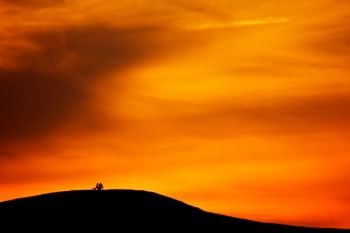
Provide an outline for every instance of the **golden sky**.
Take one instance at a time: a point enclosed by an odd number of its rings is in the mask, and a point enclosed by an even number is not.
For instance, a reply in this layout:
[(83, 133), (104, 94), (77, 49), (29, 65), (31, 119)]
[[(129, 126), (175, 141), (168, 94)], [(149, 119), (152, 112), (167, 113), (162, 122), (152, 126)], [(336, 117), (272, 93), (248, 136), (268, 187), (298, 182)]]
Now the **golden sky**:
[(174, 197), (206, 210), (254, 220), (323, 227), (350, 227), (350, 127), (349, 123), (350, 115), (350, 1), (344, 0), (147, 0), (0, 0), (0, 200), (53, 191), (90, 188), (99, 180), (108, 188), (129, 188), (150, 190)]

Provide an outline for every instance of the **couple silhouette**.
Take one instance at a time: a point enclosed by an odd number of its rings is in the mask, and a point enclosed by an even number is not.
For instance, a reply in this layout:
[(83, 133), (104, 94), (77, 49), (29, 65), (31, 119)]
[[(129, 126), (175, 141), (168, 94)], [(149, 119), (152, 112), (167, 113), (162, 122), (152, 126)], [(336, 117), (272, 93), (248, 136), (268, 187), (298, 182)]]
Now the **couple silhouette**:
[(100, 191), (104, 189), (104, 187), (102, 183), (97, 183), (95, 187), (94, 186), (93, 190), (97, 190)]

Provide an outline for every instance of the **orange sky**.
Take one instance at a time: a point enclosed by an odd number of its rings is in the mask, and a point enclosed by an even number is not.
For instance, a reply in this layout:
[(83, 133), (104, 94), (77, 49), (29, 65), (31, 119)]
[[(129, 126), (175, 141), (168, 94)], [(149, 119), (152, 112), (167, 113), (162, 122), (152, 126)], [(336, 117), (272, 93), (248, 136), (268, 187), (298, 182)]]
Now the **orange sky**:
[(130, 188), (150, 190), (174, 197), (207, 210), (255, 220), (322, 227), (350, 227), (350, 174), (349, 170), (350, 68), (350, 3), (346, 0), (204, 0), (0, 0), (0, 200), (53, 191), (90, 188), (98, 181), (103, 181), (107, 188)]

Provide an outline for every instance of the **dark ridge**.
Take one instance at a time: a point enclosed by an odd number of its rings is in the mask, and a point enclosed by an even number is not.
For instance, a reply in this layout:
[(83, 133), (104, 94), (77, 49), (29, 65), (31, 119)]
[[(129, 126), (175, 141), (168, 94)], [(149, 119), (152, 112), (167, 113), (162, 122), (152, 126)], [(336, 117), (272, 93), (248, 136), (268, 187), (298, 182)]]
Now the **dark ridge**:
[(119, 190), (95, 191), (86, 190), (84, 191), (70, 191), (46, 194), (32, 197), (18, 199), (4, 202), (0, 202), (0, 226), (4, 229), (13, 229), (5, 232), (14, 232), (19, 229), (25, 229), (26, 231), (45, 232), (52, 232), (58, 230), (65, 232), (92, 230), (108, 230), (108, 232), (229, 232), (263, 232), (272, 233), (276, 232), (287, 233), (310, 233), (314, 232), (325, 233), (333, 233), (350, 232), (350, 230), (329, 229), (298, 227), (275, 224), (262, 223), (246, 220), (210, 213), (171, 198), (147, 191)]

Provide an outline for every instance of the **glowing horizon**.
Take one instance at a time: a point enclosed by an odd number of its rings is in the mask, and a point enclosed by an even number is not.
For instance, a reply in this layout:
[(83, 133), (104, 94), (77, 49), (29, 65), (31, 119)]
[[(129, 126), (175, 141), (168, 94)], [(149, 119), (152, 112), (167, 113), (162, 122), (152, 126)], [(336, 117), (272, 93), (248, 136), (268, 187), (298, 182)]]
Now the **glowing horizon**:
[(158, 0), (106, 0), (102, 2), (97, 0), (0, 0), (0, 201), (30, 195), (61, 190), (86, 189), (101, 180), (107, 188), (146, 189), (173, 197), (206, 210), (254, 220), (310, 226), (350, 228), (349, 185), (350, 148), (349, 144), (350, 90), (349, 69), (350, 31), (348, 22), (350, 3), (344, 0), (277, 1), (239, 0)]

